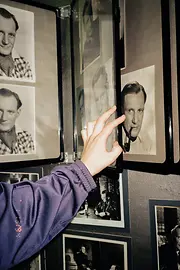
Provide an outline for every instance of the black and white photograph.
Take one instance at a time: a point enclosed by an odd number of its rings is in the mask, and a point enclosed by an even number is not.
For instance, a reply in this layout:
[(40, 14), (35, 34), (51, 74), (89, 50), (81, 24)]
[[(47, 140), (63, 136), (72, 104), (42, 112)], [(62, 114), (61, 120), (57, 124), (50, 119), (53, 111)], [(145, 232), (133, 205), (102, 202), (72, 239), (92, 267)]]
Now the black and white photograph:
[(13, 184), (21, 182), (26, 180), (35, 182), (36, 181), (39, 179), (39, 174), (35, 173), (15, 172), (0, 172), (0, 182), (5, 182), (11, 184)]
[[(10, 13), (15, 15), (11, 18), (4, 9), (3, 11), (9, 19), (6, 19), (4, 27), (9, 26), (17, 20), (19, 26), (17, 33), (9, 35), (14, 38), (14, 45), (15, 49), (29, 64), (32, 71), (32, 80), (18, 79), (14, 80), (14, 77), (9, 80), (2, 76), (1, 84), (14, 84), (13, 92), (20, 94), (17, 89), (22, 89), (20, 97), (23, 104), (20, 114), (17, 119), (19, 127), (26, 131), (32, 137), (31, 148), (34, 148), (33, 153), (29, 154), (29, 149), (25, 154), (17, 155), (11, 155), (5, 160), (5, 155), (0, 159), (4, 162), (11, 162), (20, 161), (25, 162), (30, 160), (33, 162), (44, 159), (46, 163), (48, 159), (55, 160), (63, 160), (64, 156), (63, 118), (62, 99), (62, 95), (61, 60), (61, 50), (60, 27), (57, 8), (40, 4), (36, 5), (34, 1), (27, 4), (20, 1), (1, 0), (1, 7), (8, 9)], [(4, 61), (0, 58), (0, 67), (2, 67), (2, 62), (5, 70), (10, 68), (10, 73), (13, 67), (12, 57), (7, 57), (8, 61)], [(4, 39), (5, 34), (0, 31), (3, 43), (7, 43)], [(5, 167), (4, 163), (1, 168)]]
[(15, 80), (27, 82), (35, 82), (35, 55), (34, 32), (34, 13), (26, 10), (21, 9), (6, 5), (0, 4), (0, 79), (9, 80)]
[(18, 169), (11, 171), (13, 170), (7, 171), (1, 171), (0, 174), (0, 182), (5, 182), (11, 184), (18, 183), (23, 181), (26, 180), (35, 182), (40, 179), (43, 175), (43, 168), (41, 167), (27, 167), (29, 168), (24, 168)]
[(36, 150), (35, 129), (35, 88), (30, 86), (15, 85), (7, 84), (0, 84), (0, 161), (6, 161), (10, 159), (10, 156), (17, 156), (25, 155), (34, 154)]
[(153, 249), (154, 267), (153, 269), (162, 270), (180, 270), (180, 201), (150, 201), (151, 217), (151, 228)]
[(126, 270), (130, 269), (128, 259), (128, 242), (124, 240), (124, 239), (120, 237), (116, 237), (116, 241), (112, 236), (112, 239), (105, 238), (105, 239), (98, 237), (90, 237), (79, 235), (63, 234), (63, 269), (66, 270), (74, 269), (79, 270), (85, 269), (88, 270)]
[(123, 185), (124, 181), (122, 179), (122, 174), (115, 174), (114, 177), (112, 173), (108, 175), (102, 174), (94, 178), (97, 185), (97, 188), (89, 194), (87, 198), (79, 210), (75, 218), (73, 219), (72, 224), (81, 224), (86, 225), (103, 226), (110, 227), (125, 228), (125, 224), (124, 209), (125, 208), (124, 201), (124, 196), (127, 196), (127, 194), (124, 195), (123, 190), (124, 192)]
[(125, 114), (126, 118), (123, 124), (123, 147), (125, 152), (124, 156), (126, 159), (126, 155), (132, 154), (147, 155), (156, 155), (156, 125), (155, 102), (155, 66), (150, 66), (145, 68), (128, 73), (121, 76), (121, 102), (122, 112)]
[(126, 5), (126, 0), (119, 0), (120, 12), (120, 45), (120, 62), (121, 70), (125, 69), (126, 67), (126, 52), (127, 54), (126, 47), (126, 15), (125, 11), (126, 11), (125, 7)]

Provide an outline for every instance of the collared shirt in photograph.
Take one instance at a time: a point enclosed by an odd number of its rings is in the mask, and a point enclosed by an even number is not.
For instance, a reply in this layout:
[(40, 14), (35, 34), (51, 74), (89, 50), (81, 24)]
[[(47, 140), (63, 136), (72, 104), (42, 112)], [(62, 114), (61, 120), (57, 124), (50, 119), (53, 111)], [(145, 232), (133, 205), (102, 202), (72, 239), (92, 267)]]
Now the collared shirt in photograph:
[(0, 138), (0, 155), (17, 154), (32, 154), (34, 151), (34, 143), (32, 137), (27, 131), (21, 130), (17, 130), (16, 133), (16, 141), (14, 144), (12, 149), (10, 149)]
[[(146, 154), (151, 155), (155, 154), (153, 150), (152, 140), (151, 139), (148, 134), (143, 134), (140, 132), (135, 141), (131, 141), (130, 144), (130, 151), (126, 153), (129, 154)], [(124, 131), (123, 129), (123, 143), (128, 141), (129, 140)]]
[(11, 73), (10, 76), (7, 76), (3, 71), (1, 67), (0, 68), (0, 77), (6, 77), (22, 79), (28, 79), (32, 80), (32, 71), (30, 67), (30, 64), (26, 61), (24, 57), (21, 56), (14, 50), (13, 49), (12, 56), (14, 64), (14, 68), (13, 68)]

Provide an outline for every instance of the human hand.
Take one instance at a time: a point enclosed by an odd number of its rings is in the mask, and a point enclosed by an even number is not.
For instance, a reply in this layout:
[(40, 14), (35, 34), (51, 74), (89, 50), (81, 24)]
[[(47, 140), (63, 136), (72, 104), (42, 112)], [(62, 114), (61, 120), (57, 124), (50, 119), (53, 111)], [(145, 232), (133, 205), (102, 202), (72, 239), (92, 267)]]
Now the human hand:
[(105, 168), (113, 163), (122, 152), (122, 148), (120, 146), (117, 141), (114, 142), (111, 151), (107, 151), (106, 146), (108, 137), (109, 137), (115, 127), (122, 123), (125, 119), (125, 114), (108, 123), (105, 123), (116, 110), (116, 106), (114, 106), (100, 116), (96, 121), (89, 123), (86, 130), (82, 130), (82, 136), (84, 144), (84, 147), (82, 155), (81, 160), (85, 165), (93, 176), (98, 173)]

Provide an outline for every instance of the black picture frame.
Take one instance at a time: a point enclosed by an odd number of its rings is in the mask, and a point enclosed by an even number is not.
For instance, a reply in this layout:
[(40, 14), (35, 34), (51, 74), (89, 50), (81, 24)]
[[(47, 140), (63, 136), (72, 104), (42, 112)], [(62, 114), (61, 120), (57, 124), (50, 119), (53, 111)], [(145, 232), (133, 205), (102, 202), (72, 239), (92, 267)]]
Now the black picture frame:
[(69, 250), (76, 251), (78, 252), (78, 247), (79, 249), (81, 245), (85, 245), (87, 249), (91, 250), (91, 263), (96, 264), (97, 268), (95, 269), (102, 269), (101, 267), (103, 264), (103, 269), (109, 269), (113, 266), (121, 266), (121, 268), (125, 270), (132, 269), (132, 265), (131, 242), (131, 238), (120, 235), (111, 235), (93, 234), (81, 232), (76, 232), (73, 231), (69, 232), (64, 232), (61, 239), (62, 251), (62, 255), (63, 260), (62, 265), (62, 269), (67, 269), (65, 266), (65, 254), (66, 258), (70, 258), (65, 253), (65, 249), (67, 244), (67, 240), (69, 240)]
[[(61, 19), (60, 8), (52, 7), (54, 6), (44, 4), (34, 1), (4, 0), (1, 5), (9, 6), (14, 9), (25, 10), (29, 11), (34, 14), (34, 26), (39, 26), (40, 27), (47, 22), (49, 16), (52, 18), (51, 23), (48, 27), (53, 28), (48, 32), (53, 36), (53, 40), (51, 37), (51, 44), (46, 46), (48, 36), (44, 39), (42, 35), (37, 36), (43, 31), (37, 27), (33, 31), (37, 31), (34, 39), (35, 55), (35, 66), (36, 78), (35, 82), (24, 82), (17, 82), (13, 79), (9, 81), (2, 80), (2, 84), (6, 83), (9, 85), (13, 83), (17, 87), (19, 83), (21, 87), (30, 87), (34, 88), (35, 96), (36, 113), (34, 113), (34, 132), (37, 139), (35, 147), (36, 151), (31, 157), (25, 154), (23, 155), (14, 155), (7, 159), (5, 154), (0, 162), (0, 171), (10, 167), (12, 168), (19, 168), (37, 165), (62, 162), (64, 159), (64, 145), (63, 122), (62, 80), (61, 59)], [(47, 69), (43, 70), (41, 48), (46, 51), (46, 57), (52, 60), (47, 62), (44, 58), (44, 67), (53, 66), (52, 70)], [(55, 130), (51, 130), (52, 137), (48, 135), (48, 130), (53, 129)], [(45, 14), (42, 16), (38, 16), (38, 12)], [(38, 20), (43, 20), (41, 24)], [(53, 111), (49, 106), (53, 106)], [(53, 84), (51, 81), (53, 77)], [(51, 97), (47, 98), (49, 94)], [(41, 104), (43, 100), (44, 105)], [(44, 80), (45, 76), (48, 77)], [(49, 47), (51, 51), (48, 51)], [(37, 114), (39, 118), (37, 120)], [(53, 150), (50, 150), (51, 146)], [(43, 45), (44, 42), (45, 48)], [(52, 71), (54, 70), (52, 75)]]
[[(103, 51), (102, 44), (106, 44), (108, 42), (102, 42), (103, 30), (102, 26), (103, 22), (99, 23), (95, 29), (99, 29), (99, 34), (96, 33), (94, 41), (97, 45), (91, 47), (92, 50), (98, 46), (99, 50), (94, 50), (95, 52), (99, 51), (99, 54), (82, 69), (85, 59), (82, 48), (87, 43), (82, 44), (83, 42), (81, 37), (83, 30), (82, 31), (83, 25), (82, 24), (84, 11), (90, 1), (84, 2), (85, 4), (83, 11), (80, 5), (80, 1), (74, 0), (71, 5), (70, 27), (71, 35), (71, 61), (72, 89), (73, 111), (73, 142), (74, 160), (80, 159), (82, 153), (83, 145), (81, 134), (82, 129), (86, 128), (87, 123), (94, 120), (93, 117), (97, 118), (101, 115), (103, 111), (97, 112), (98, 111), (95, 107), (95, 97), (89, 97), (93, 95), (91, 91), (86, 90), (93, 85), (93, 79), (97, 76), (101, 76), (101, 72), (106, 75), (106, 79), (111, 78), (111, 84), (112, 86), (107, 89), (111, 89), (112, 93), (107, 91), (103, 91), (109, 93), (108, 97), (110, 104), (108, 108), (113, 105), (117, 105), (116, 117), (121, 115), (120, 101), (121, 97), (118, 90), (120, 87), (120, 78), (119, 74), (120, 66), (120, 54), (118, 45), (119, 43), (119, 24), (120, 20), (119, 3), (117, 0), (110, 2), (111, 6), (109, 10), (98, 16), (111, 16), (109, 29), (112, 36), (112, 39), (109, 56), (102, 53)], [(122, 172), (122, 154), (113, 165), (109, 166), (119, 172)], [(121, 129), (119, 126), (115, 131), (112, 137), (112, 140), (116, 138), (121, 145)], [(108, 66), (110, 73), (106, 72)], [(93, 72), (97, 70), (97, 75)], [(93, 17), (91, 13), (91, 21)], [(100, 38), (100, 42), (96, 41)], [(104, 107), (104, 111), (108, 109)], [(103, 85), (103, 90), (106, 90)], [(111, 148), (111, 141), (109, 147)], [(107, 40), (110, 40), (109, 36)]]
[[(127, 171), (125, 170), (121, 173), (119, 173), (115, 170), (110, 169), (112, 168), (107, 168), (100, 173), (94, 177), (94, 179), (98, 187), (88, 195), (87, 199), (81, 207), (78, 212), (76, 216), (66, 229), (70, 230), (87, 231), (94, 233), (95, 232), (100, 232), (103, 230), (104, 233), (123, 233), (129, 233), (130, 229), (129, 205), (128, 194), (128, 180)], [(101, 214), (105, 211), (106, 213), (101, 218)], [(104, 205), (104, 199), (106, 203), (106, 208)]]
[[(162, 80), (161, 99), (155, 99), (156, 104), (155, 107), (156, 113), (155, 117), (156, 125), (156, 153), (151, 155), (147, 154), (136, 154), (137, 152), (133, 154), (127, 153), (125, 152), (123, 155), (123, 167), (126, 169), (136, 170), (141, 171), (154, 173), (167, 174), (171, 172), (173, 165), (173, 157), (174, 153), (173, 144), (172, 103), (171, 82), (171, 63), (170, 30), (170, 23), (169, 0), (161, 1), (156, 3), (157, 8), (156, 19), (158, 15), (159, 17), (158, 21), (162, 27), (158, 31), (160, 34), (161, 51), (162, 57), (162, 68), (160, 72), (162, 71), (162, 75), (159, 74), (159, 70), (155, 70), (155, 81), (162, 76)], [(153, 58), (149, 59), (150, 61), (146, 63), (146, 60), (143, 59), (141, 55), (137, 65), (138, 69), (132, 69), (132, 63), (127, 62), (126, 69), (122, 71), (121, 76), (121, 83), (122, 81), (122, 76), (128, 74), (138, 71), (144, 70), (154, 66), (156, 69), (156, 64), (151, 63)], [(128, 39), (128, 35), (130, 38), (130, 34), (128, 34), (128, 26), (126, 22), (127, 45), (129, 44)], [(130, 53), (127, 47), (127, 57), (130, 57)], [(155, 94), (159, 95), (160, 92), (159, 87)], [(163, 117), (160, 125), (159, 116)], [(156, 110), (161, 107), (161, 112)], [(128, 11), (126, 8), (126, 14), (128, 17)], [(160, 101), (162, 104), (162, 108), (159, 104)], [(162, 125), (163, 120), (165, 125)], [(137, 20), (133, 17), (135, 22)], [(147, 14), (153, 14), (152, 12)], [(143, 30), (142, 26), (140, 30)], [(158, 112), (158, 117), (156, 117), (156, 116)], [(137, 33), (137, 28), (135, 32)], [(151, 43), (149, 40), (149, 44)]]
[[(171, 241), (173, 237), (173, 229), (175, 229), (179, 219), (180, 205), (180, 201), (166, 200), (150, 200), (149, 203), (150, 220), (151, 242), (152, 250), (152, 254), (153, 270), (160, 270), (164, 264), (165, 269), (169, 270), (170, 269), (175, 270), (178, 265), (174, 266), (174, 263), (176, 263), (176, 255), (174, 258), (174, 250), (173, 243)], [(168, 255), (166, 254), (168, 250)]]

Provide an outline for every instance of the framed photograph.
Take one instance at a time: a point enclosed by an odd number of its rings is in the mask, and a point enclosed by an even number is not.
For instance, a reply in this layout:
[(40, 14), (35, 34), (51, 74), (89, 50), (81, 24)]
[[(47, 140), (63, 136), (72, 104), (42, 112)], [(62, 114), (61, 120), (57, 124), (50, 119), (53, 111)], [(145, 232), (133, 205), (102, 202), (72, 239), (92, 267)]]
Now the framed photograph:
[[(170, 26), (169, 8), (168, 1), (157, 1), (152, 8), (152, 12), (148, 12), (148, 8), (145, 2), (142, 4), (139, 0), (130, 5), (126, 5), (126, 17), (131, 16), (131, 20), (126, 20), (126, 52), (127, 63), (125, 69), (121, 71), (121, 111), (126, 115), (126, 119), (123, 124), (122, 131), (122, 143), (124, 150), (124, 167), (130, 169), (156, 172), (162, 170), (166, 171), (168, 164), (172, 164), (173, 156), (172, 139), (172, 115), (171, 92), (171, 79), (168, 79), (171, 65), (170, 46), (170, 38), (169, 34)], [(147, 25), (147, 22), (152, 20), (155, 22), (151, 25)], [(146, 20), (144, 20), (144, 15), (143, 10), (145, 8)]]
[(103, 230), (108, 232), (108, 231), (111, 226), (111, 231), (129, 231), (129, 212), (128, 197), (127, 176), (127, 172), (125, 171), (121, 174), (112, 171), (107, 169), (101, 173), (97, 175), (94, 179), (97, 185), (97, 188), (89, 194), (87, 198), (79, 210), (76, 216), (73, 220), (69, 228), (76, 228), (79, 230), (83, 229), (83, 230), (87, 229), (88, 231), (96, 229), (96, 231), (101, 230), (103, 225)]
[(106, 270), (121, 269), (126, 270), (131, 269), (131, 254), (130, 245), (131, 243), (129, 238), (118, 236), (104, 236), (99, 234), (91, 236), (87, 234), (77, 233), (79, 234), (63, 234), (63, 269), (66, 270), (74, 268), (72, 269), (94, 269), (99, 270), (103, 269)]
[[(72, 55), (72, 82), (73, 106), (74, 145), (75, 159), (81, 157), (83, 145), (80, 131), (87, 127), (87, 123), (95, 120), (108, 109), (114, 105), (120, 104), (120, 99), (118, 98), (116, 89), (120, 86), (120, 76), (119, 78), (120, 62), (119, 57), (117, 57), (117, 46), (119, 42), (119, 20), (115, 15), (119, 9), (119, 1), (91, 1), (93, 0), (81, 1), (73, 1), (71, 21), (71, 31), (73, 34), (71, 39)], [(109, 138), (107, 145), (108, 150), (111, 150), (114, 140), (120, 140), (120, 128), (117, 128)], [(112, 164), (112, 168), (118, 168), (120, 172), (121, 170), (118, 158), (117, 164)], [(116, 115), (112, 116), (110, 120), (116, 117), (120, 112), (118, 108)], [(118, 32), (114, 30), (118, 28)]]
[(1, 168), (3, 168), (3, 163), (16, 162), (22, 163), (35, 161), (40, 163), (44, 163), (52, 161), (62, 161), (64, 157), (63, 137), (62, 133), (63, 127), (62, 104), (61, 43), (60, 32), (61, 34), (61, 20), (59, 14), (59, 10), (53, 7), (42, 4), (34, 3), (30, 4), (29, 1), (18, 1), (2, 0), (0, 6), (0, 110), (1, 114), (0, 125), (0, 158)]
[(152, 247), (153, 269), (162, 270), (176, 270), (180, 269), (180, 210), (180, 201), (164, 200), (150, 200), (150, 211), (151, 227), (152, 243)]

